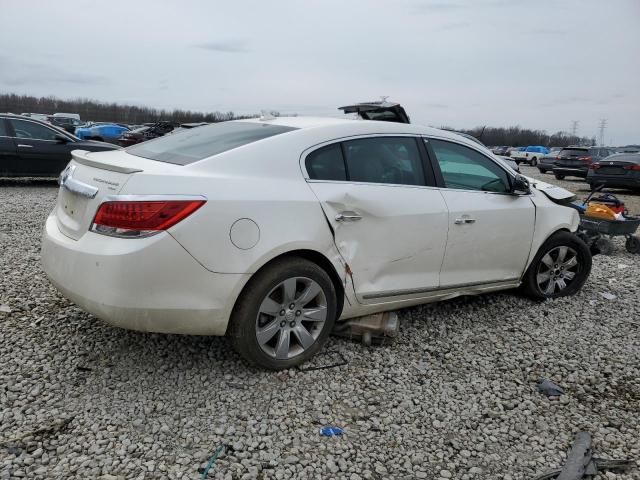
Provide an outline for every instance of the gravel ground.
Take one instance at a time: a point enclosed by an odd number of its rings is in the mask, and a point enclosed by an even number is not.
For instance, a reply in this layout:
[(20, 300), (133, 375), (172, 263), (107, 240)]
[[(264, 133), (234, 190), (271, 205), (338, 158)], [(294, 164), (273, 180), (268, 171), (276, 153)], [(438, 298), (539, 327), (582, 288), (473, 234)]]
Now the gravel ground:
[[(106, 326), (61, 297), (46, 280), (39, 264), (39, 240), (43, 221), (55, 202), (55, 183), (2, 182), (0, 190), (0, 478), (129, 479), (200, 478), (199, 470), (221, 442), (230, 445), (210, 473), (209, 478), (329, 478), (528, 479), (562, 463), (574, 434), (581, 429), (591, 431), (598, 455), (610, 458), (640, 458), (640, 278), (639, 257), (627, 254), (619, 241), (612, 257), (596, 256), (592, 276), (578, 296), (535, 304), (508, 292), (458, 300), (401, 311), (401, 335), (396, 344), (369, 348), (343, 339), (331, 339), (329, 349), (339, 352), (350, 362), (345, 366), (315, 371), (267, 372), (249, 368), (238, 359), (224, 339), (135, 333)], [(535, 381), (544, 376), (564, 387), (567, 395), (552, 400), (536, 392)], [(331, 424), (345, 428), (344, 437), (319, 437), (318, 427)], [(628, 473), (599, 475), (597, 479), (640, 479), (640, 468)], [(335, 355), (321, 354), (313, 363), (320, 365), (335, 361)], [(616, 296), (604, 299), (602, 292)]]

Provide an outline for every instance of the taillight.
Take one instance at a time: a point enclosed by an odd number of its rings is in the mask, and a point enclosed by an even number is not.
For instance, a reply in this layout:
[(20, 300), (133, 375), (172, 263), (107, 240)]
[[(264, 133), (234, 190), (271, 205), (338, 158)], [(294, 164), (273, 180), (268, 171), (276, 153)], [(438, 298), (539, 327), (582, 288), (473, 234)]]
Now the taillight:
[(596, 164), (590, 164), (588, 168), (591, 170), (596, 170), (600, 168), (601, 166), (599, 164), (595, 163)]
[(189, 216), (207, 201), (203, 199), (155, 200), (136, 200), (108, 201), (101, 204), (92, 222), (91, 231), (101, 234), (120, 237), (135, 238), (147, 237), (168, 229)]
[(586, 163), (591, 163), (592, 159), (592, 157), (590, 156), (587, 156), (583, 157), (579, 157), (578, 159)]
[(623, 167), (624, 170), (639, 171), (640, 171), (640, 164), (635, 164), (633, 165), (628, 165)]
[(560, 160), (562, 158), (560, 156), (556, 156), (555, 158), (556, 160)]

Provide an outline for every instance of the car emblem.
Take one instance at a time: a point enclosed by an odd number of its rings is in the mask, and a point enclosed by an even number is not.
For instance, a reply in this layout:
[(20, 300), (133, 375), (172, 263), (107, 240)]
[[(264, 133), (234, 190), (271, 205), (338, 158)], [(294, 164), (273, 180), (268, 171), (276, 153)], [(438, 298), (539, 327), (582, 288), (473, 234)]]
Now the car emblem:
[(58, 179), (58, 183), (61, 187), (72, 177), (76, 167), (75, 165), (68, 165), (63, 171), (60, 175)]

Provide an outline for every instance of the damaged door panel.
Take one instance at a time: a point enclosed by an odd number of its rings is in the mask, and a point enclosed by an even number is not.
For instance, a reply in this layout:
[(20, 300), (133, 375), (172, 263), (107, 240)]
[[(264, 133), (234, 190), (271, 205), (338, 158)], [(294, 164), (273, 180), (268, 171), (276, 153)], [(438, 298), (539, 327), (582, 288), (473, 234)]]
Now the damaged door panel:
[(448, 214), (444, 200), (438, 189), (420, 186), (408, 186), (339, 182), (319, 182), (309, 181), (309, 185), (320, 200), (323, 210), (334, 233), (336, 245), (351, 271), (357, 300), (361, 303), (379, 303), (383, 298), (400, 296), (417, 297), (439, 286), (439, 274), (444, 254), (447, 237)]

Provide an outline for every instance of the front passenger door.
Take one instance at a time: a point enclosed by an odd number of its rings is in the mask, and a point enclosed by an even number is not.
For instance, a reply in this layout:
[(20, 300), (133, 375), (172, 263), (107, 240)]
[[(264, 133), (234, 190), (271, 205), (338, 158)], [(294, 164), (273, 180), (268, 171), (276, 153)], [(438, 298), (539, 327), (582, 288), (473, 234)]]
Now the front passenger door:
[(7, 119), (13, 131), (13, 139), (17, 152), (16, 162), (10, 167), (17, 175), (28, 176), (58, 176), (70, 160), (71, 144), (60, 143), (55, 136), (62, 134), (55, 130), (39, 123), (24, 119), (13, 119)]
[(435, 168), (441, 190), (449, 211), (447, 245), (440, 275), (440, 283), (443, 288), (520, 279), (530, 252), (535, 223), (535, 206), (529, 197), (510, 194), (510, 175), (489, 157), (470, 147), (450, 141), (429, 138), (426, 142)]

